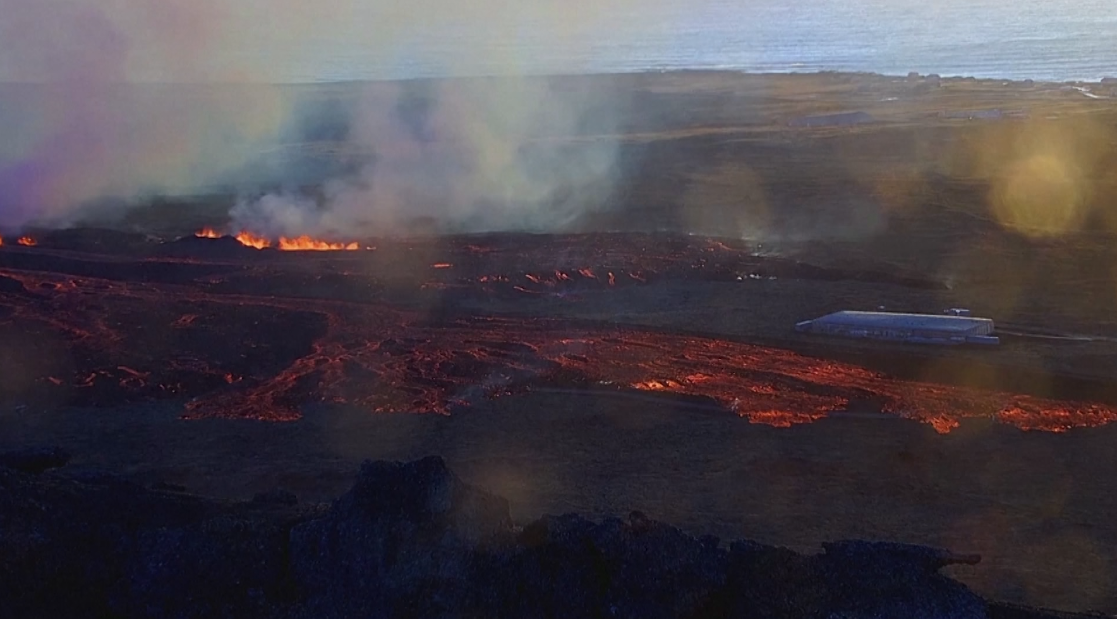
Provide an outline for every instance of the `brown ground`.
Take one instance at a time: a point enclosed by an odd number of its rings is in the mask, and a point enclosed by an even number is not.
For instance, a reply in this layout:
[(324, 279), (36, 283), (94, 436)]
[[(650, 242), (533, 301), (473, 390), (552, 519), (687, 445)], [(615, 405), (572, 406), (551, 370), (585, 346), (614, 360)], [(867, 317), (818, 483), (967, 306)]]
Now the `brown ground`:
[[(926, 372), (957, 383), (981, 382), (971, 364), (951, 375), (956, 355), (985, 362), (994, 384), (1058, 381), (1060, 376), (1088, 377), (1104, 396), (1117, 369), (1116, 320), (1117, 274), (1114, 132), (1117, 107), (1056, 86), (946, 80), (941, 84), (870, 76), (745, 76), (701, 73), (600, 79), (638, 101), (620, 137), (631, 160), (617, 207), (585, 227), (677, 228), (761, 242), (766, 248), (826, 266), (897, 268), (949, 283), (948, 290), (921, 290), (889, 284), (784, 280), (670, 282), (587, 295), (581, 301), (472, 299), (467, 308), (484, 313), (545, 315), (702, 332), (798, 347), (868, 363), (875, 345), (813, 344), (790, 332), (789, 324), (837, 309), (886, 307), (932, 311), (960, 304), (1020, 330), (1096, 336), (1086, 343), (1009, 338), (999, 350), (904, 352), (929, 359)], [(1071, 610), (1097, 608), (1117, 613), (1117, 523), (1113, 522), (1116, 427), (1106, 426), (1053, 435), (968, 419), (949, 435), (893, 416), (847, 415), (786, 429), (750, 424), (737, 417), (664, 399), (539, 392), (503, 398), (457, 415), (370, 415), (365, 411), (322, 406), (304, 407), (301, 421), (281, 424), (220, 420), (180, 422), (181, 400), (103, 410), (39, 407), (8, 408), (0, 417), (0, 445), (56, 443), (76, 452), (76, 463), (110, 467), (186, 485), (194, 491), (240, 497), (281, 484), (309, 499), (325, 499), (343, 491), (358, 460), (442, 454), (462, 477), (510, 498), (517, 519), (564, 511), (603, 513), (639, 509), (692, 530), (809, 548), (826, 539), (861, 537), (939, 544), (983, 554), (983, 563), (957, 573), (981, 593), (1002, 599)], [(809, 114), (860, 109), (879, 121), (852, 127), (788, 128), (788, 120)], [(1026, 111), (1027, 118), (990, 121), (942, 118), (941, 111), (991, 108)], [(218, 199), (176, 223), (184, 232), (211, 223), (227, 204)], [(132, 223), (150, 225), (155, 208), (134, 215)]]

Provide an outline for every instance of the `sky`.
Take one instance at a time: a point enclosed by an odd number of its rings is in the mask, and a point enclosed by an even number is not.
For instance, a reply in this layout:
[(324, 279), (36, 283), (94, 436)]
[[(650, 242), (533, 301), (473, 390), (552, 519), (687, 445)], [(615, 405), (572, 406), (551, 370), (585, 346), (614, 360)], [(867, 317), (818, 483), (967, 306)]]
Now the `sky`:
[(443, 73), (469, 72), (469, 67), (504, 66), (515, 72), (517, 63), (534, 49), (562, 48), (575, 57), (605, 39), (648, 36), (674, 26), (670, 11), (679, 8), (672, 0), (610, 0), (604, 3), (554, 0), (519, 2), (512, 0), (321, 0), (314, 2), (283, 0), (0, 0), (0, 81), (45, 81), (83, 78), (159, 82), (238, 81), (270, 82), (317, 81), (346, 76), (399, 77), (417, 64), (440, 65)]
[(732, 67), (753, 70), (795, 70), (799, 67), (905, 73), (909, 70), (1054, 79), (1089, 77), (1112, 66), (1117, 19), (1109, 0), (1022, 0), (1009, 6), (1004, 0), (807, 0), (791, 3), (780, 0), (269, 0), (0, 0), (0, 81), (96, 79), (167, 82), (302, 82), (494, 73), (570, 73), (688, 67)]

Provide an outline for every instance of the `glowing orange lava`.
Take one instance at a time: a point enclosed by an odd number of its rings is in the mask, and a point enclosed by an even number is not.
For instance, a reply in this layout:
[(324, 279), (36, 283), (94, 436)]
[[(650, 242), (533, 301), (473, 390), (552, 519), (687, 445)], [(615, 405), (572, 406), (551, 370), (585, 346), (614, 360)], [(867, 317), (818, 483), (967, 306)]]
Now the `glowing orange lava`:
[[(276, 245), (282, 251), (353, 251), (361, 249), (357, 242), (343, 243), (336, 243), (315, 239), (306, 235), (296, 237), (280, 237)], [(248, 247), (260, 249), (272, 247), (272, 241), (264, 237), (248, 231), (242, 231), (235, 236), (240, 243)], [(210, 227), (206, 227), (195, 233), (195, 237), (215, 239), (225, 236)]]
[(18, 239), (17, 243), (22, 246), (32, 247), (38, 245), (37, 241), (33, 238), (29, 236), (23, 236)]
[[(93, 259), (85, 269), (106, 269), (111, 278), (22, 268), (20, 264), (54, 257), (33, 251), (0, 272), (36, 294), (0, 294), (0, 324), (37, 324), (56, 332), (73, 347), (73, 366), (44, 366), (35, 380), (80, 405), (101, 406), (158, 399), (188, 400), (187, 417), (229, 417), (280, 420), (298, 419), (302, 405), (315, 402), (340, 403), (373, 411), (447, 413), (531, 390), (602, 394), (647, 402), (652, 397), (724, 412), (752, 423), (788, 427), (871, 405), (875, 411), (921, 422), (939, 433), (951, 432), (968, 418), (986, 418), (1023, 429), (1057, 432), (1117, 422), (1117, 407), (1099, 402), (1080, 402), (902, 378), (855, 365), (773, 347), (644, 327), (573, 321), (529, 315), (482, 316), (445, 310), (436, 316), (394, 299), (416, 301), (396, 282), (382, 294), (369, 284), (400, 254), (387, 244), (383, 263), (370, 268), (379, 254), (353, 261), (338, 256), (335, 281), (362, 285), (317, 284), (321, 272), (308, 273), (299, 259), (251, 260), (248, 269), (176, 261), (172, 268), (143, 270), (142, 281), (121, 280), (115, 264)], [(441, 290), (445, 302), (498, 294), (504, 299), (555, 297), (632, 286), (655, 285), (664, 272), (679, 278), (692, 276), (694, 250), (679, 249), (682, 258), (648, 258), (642, 249), (623, 252), (613, 240), (587, 246), (603, 256), (556, 265), (552, 259), (568, 240), (561, 238), (544, 247), (532, 241), (507, 250), (418, 253), (415, 286)], [(243, 232), (237, 239), (249, 247), (272, 247), (270, 240)], [(718, 277), (737, 279), (738, 268), (719, 270)], [(165, 343), (171, 339), (184, 344), (172, 352)], [(214, 239), (209, 228), (197, 234)], [(340, 289), (346, 297), (328, 297)]]
[(3, 246), (3, 239), (4, 238), (0, 237), (0, 246)]
[(243, 245), (257, 249), (264, 249), (271, 246), (271, 241), (248, 232), (242, 232), (238, 233), (235, 238)]
[(294, 238), (280, 237), (278, 244), (278, 249), (285, 251), (353, 251), (361, 249), (357, 242), (346, 243), (332, 243), (315, 239), (305, 235)]

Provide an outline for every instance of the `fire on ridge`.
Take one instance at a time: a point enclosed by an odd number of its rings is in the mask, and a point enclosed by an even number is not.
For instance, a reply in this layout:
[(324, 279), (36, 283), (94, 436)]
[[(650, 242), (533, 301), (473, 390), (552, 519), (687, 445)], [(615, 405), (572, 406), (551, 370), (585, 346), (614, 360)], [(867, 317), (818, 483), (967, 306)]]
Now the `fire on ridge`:
[[(281, 237), (274, 243), (268, 238), (246, 231), (242, 231), (232, 236), (243, 245), (256, 249), (262, 249), (274, 247), (282, 251), (355, 251), (361, 248), (358, 242), (332, 242), (313, 238), (307, 235), (292, 238), (286, 237)], [(226, 236), (211, 228), (207, 227), (195, 233), (196, 237), (200, 238), (217, 239)]]
[[(38, 245), (37, 240), (33, 237), (26, 235), (17, 238), (17, 244), (21, 246), (29, 247), (33, 247)], [(0, 246), (4, 246), (4, 241), (2, 237), (0, 237)]]

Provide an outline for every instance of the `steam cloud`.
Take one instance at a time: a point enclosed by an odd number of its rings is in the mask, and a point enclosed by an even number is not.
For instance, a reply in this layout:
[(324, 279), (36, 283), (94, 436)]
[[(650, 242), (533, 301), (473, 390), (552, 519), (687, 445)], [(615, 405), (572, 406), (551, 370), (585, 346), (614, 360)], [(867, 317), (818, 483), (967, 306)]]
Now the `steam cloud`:
[(349, 144), (362, 162), (357, 173), (328, 181), (315, 199), (291, 191), (240, 203), (231, 211), (235, 227), (266, 234), (311, 233), (330, 236), (408, 229), (418, 221), (430, 221), (445, 229), (485, 230), (498, 229), (549, 229), (570, 224), (581, 214), (604, 205), (613, 186), (617, 145), (613, 139), (580, 141), (570, 138), (592, 126), (594, 133), (607, 132), (615, 113), (614, 101), (601, 93), (557, 89), (553, 81), (541, 79), (501, 79), (368, 86), (356, 97), (350, 117)]
[[(105, 3), (60, 1), (45, 3), (28, 0), (0, 0), (0, 99), (0, 121), (15, 134), (0, 149), (0, 227), (17, 229), (28, 224), (62, 225), (106, 200), (131, 200), (153, 193), (191, 191), (233, 166), (242, 165), (262, 144), (273, 139), (286, 113), (279, 98), (269, 95), (267, 87), (217, 86), (178, 86), (170, 84), (132, 84), (137, 76), (136, 57), (141, 55), (184, 82), (199, 77), (198, 49), (204, 45), (208, 17), (197, 11), (204, 6), (175, 1), (111, 0)], [(141, 38), (159, 39), (160, 46), (135, 48)]]
[[(273, 84), (312, 65), (333, 38), (374, 47), (387, 67), (413, 59), (413, 48), (427, 46), (420, 37), (466, 31), (454, 53), (470, 60), (463, 70), (446, 54), (437, 62), (446, 75), (471, 71), (468, 67), (515, 66), (504, 45), (523, 23), (543, 24), (550, 37), (589, 37), (599, 25), (595, 13), (546, 0), (527, 8), (500, 0), (484, 0), (481, 6), (420, 1), (403, 12), (385, 7), (363, 8), (343, 0), (308, 5), (288, 0), (258, 6), (254, 1), (178, 0), (0, 0), (0, 122), (11, 129), (0, 147), (0, 229), (12, 230), (31, 225), (65, 225), (98, 208), (112, 208), (157, 194), (197, 192), (234, 179), (240, 171), (258, 167), (263, 153), (295, 148), (290, 142), (311, 122), (312, 96)], [(391, 232), (421, 219), (452, 229), (545, 228), (561, 226), (606, 203), (614, 184), (617, 144), (612, 139), (577, 139), (570, 136), (609, 135), (623, 103), (610, 93), (573, 90), (553, 80), (522, 77), (517, 79), (379, 83), (346, 86), (341, 112), (344, 142), (335, 154), (350, 167), (325, 180), (313, 194), (301, 190), (298, 165), (270, 169), (272, 180), (286, 181), (287, 188), (267, 195), (247, 191), (230, 214), (235, 225), (258, 233), (337, 235)], [(265, 70), (278, 64), (290, 71)]]

